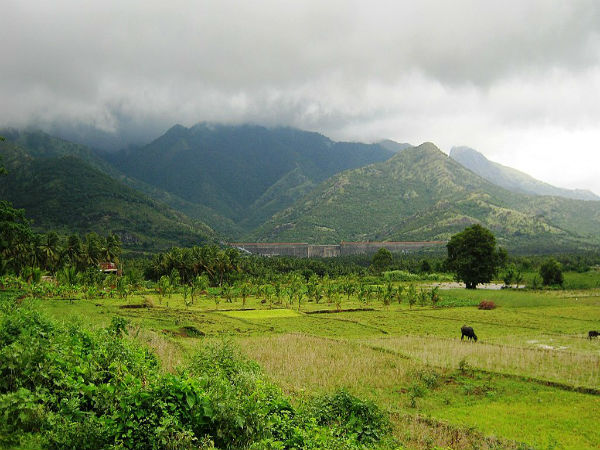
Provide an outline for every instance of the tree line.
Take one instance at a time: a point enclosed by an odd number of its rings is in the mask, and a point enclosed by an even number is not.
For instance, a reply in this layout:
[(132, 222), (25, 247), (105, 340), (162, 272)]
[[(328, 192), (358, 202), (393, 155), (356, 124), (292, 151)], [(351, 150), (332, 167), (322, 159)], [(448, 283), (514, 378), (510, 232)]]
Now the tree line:
[(66, 267), (74, 267), (79, 273), (91, 267), (98, 267), (99, 262), (111, 262), (118, 263), (122, 248), (120, 238), (112, 233), (105, 237), (94, 233), (88, 233), (82, 238), (77, 234), (62, 236), (55, 231), (39, 234), (34, 232), (29, 221), (26, 217), (24, 210), (16, 209), (7, 201), (0, 201), (0, 275), (11, 273), (18, 275), (30, 272), (34, 269), (39, 269), (51, 274), (55, 274), (60, 270)]

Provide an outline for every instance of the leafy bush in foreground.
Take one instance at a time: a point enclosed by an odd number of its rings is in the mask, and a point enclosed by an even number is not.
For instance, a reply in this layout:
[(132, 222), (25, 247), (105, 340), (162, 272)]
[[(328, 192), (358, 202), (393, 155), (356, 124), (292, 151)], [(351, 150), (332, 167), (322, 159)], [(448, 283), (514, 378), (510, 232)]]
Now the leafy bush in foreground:
[(293, 406), (277, 387), (266, 381), (257, 365), (241, 356), (234, 346), (226, 342), (206, 347), (195, 357), (190, 365), (176, 374), (161, 374), (156, 357), (124, 336), (128, 331), (123, 319), (115, 318), (108, 328), (92, 332), (73, 325), (67, 326), (51, 321), (27, 305), (19, 306), (12, 299), (2, 303), (0, 313), (0, 448), (35, 442), (35, 447), (51, 449), (194, 449), (214, 447), (224, 449), (364, 449), (388, 438), (389, 426), (387, 420), (374, 404), (362, 401), (343, 391), (320, 398), (301, 406)]

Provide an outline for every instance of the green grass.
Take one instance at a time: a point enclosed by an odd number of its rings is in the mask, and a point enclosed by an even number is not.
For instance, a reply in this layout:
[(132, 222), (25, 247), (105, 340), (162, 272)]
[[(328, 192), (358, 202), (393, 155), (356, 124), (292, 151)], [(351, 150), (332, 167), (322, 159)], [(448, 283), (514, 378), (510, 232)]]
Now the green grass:
[[(323, 314), (306, 314), (313, 311), (337, 310), (334, 304), (303, 301), (300, 308), (262, 303), (260, 298), (249, 297), (244, 306), (240, 300), (216, 303), (204, 296), (187, 308), (181, 295), (160, 298), (150, 291), (127, 299), (59, 300), (39, 300), (38, 306), (59, 319), (82, 321), (93, 326), (105, 326), (114, 315), (126, 317), (132, 322), (131, 336), (154, 349), (167, 370), (173, 370), (207, 340), (233, 336), (248, 355), (259, 362), (269, 376), (287, 392), (298, 398), (344, 386), (358, 395), (370, 398), (388, 411), (394, 419), (396, 436), (410, 448), (429, 448), (434, 445), (456, 448), (518, 448), (519, 442), (537, 448), (591, 449), (600, 446), (600, 431), (596, 425), (600, 412), (600, 398), (592, 389), (600, 389), (600, 342), (586, 339), (587, 330), (600, 328), (600, 291), (595, 289), (534, 291), (524, 290), (455, 290), (439, 290), (443, 302), (465, 305), (458, 307), (407, 306), (406, 302), (384, 306), (378, 300), (363, 305), (355, 297), (343, 298), (341, 309), (373, 309)], [(473, 326), (480, 339), (476, 344), (460, 341), (460, 328), (464, 323)], [(493, 300), (499, 307), (488, 312), (475, 307), (482, 300)], [(149, 304), (148, 308), (122, 307)]]

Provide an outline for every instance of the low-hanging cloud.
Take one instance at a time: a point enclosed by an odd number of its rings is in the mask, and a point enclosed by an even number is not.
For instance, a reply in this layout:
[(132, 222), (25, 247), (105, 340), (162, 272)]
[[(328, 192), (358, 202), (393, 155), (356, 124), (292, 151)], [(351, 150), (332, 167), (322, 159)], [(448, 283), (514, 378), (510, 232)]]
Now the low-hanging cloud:
[[(600, 2), (583, 0), (569, 2), (546, 0), (488, 2), (474, 1), (307, 1), (301, 2), (261, 1), (107, 1), (100, 2), (7, 0), (0, 18), (0, 60), (3, 64), (0, 85), (0, 124), (14, 126), (68, 127), (98, 129), (121, 136), (127, 142), (142, 141), (158, 135), (175, 123), (189, 125), (201, 121), (295, 126), (319, 131), (339, 139), (374, 140), (387, 137), (416, 143), (430, 139), (446, 150), (457, 144), (467, 144), (504, 163), (512, 163), (554, 183), (583, 186), (572, 176), (566, 178), (555, 157), (539, 161), (533, 169), (524, 154), (558, 155), (570, 135), (578, 145), (588, 145), (586, 158), (596, 158), (594, 148), (600, 141), (600, 133), (594, 131), (600, 115)], [(583, 171), (579, 179), (600, 193), (600, 187)], [(552, 145), (551, 134), (557, 135), (557, 145)]]

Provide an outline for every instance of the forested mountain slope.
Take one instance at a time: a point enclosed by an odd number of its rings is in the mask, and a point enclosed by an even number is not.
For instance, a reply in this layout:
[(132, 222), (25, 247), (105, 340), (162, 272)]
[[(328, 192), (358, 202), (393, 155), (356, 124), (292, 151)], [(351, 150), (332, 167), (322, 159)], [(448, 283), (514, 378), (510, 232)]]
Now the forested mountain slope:
[(249, 230), (267, 220), (273, 213), (286, 207), (305, 194), (326, 178), (341, 171), (389, 159), (395, 153), (375, 144), (369, 144), (335, 142), (320, 134), (289, 128), (269, 128), (247, 125), (239, 126), (212, 125), (203, 123), (192, 127), (174, 126), (162, 136), (146, 146), (132, 151), (126, 151), (106, 156), (115, 166), (128, 175), (176, 195), (189, 202), (201, 204), (234, 221)]
[(430, 142), (417, 147), (406, 149), (387, 161), (348, 171), (333, 176), (289, 208), (277, 214), (247, 238), (274, 241), (307, 241), (317, 243), (364, 240), (444, 240), (471, 223), (480, 223), (494, 231), (501, 243), (510, 247), (579, 248), (600, 244), (600, 202), (571, 200), (557, 197), (537, 197), (510, 192), (491, 183), (452, 160)]
[(192, 221), (183, 214), (156, 202), (108, 175), (99, 169), (107, 164), (85, 148), (60, 140), (56, 140), (57, 146), (52, 146), (52, 138), (43, 144), (39, 142), (40, 135), (18, 134), (18, 139), (11, 141), (15, 134), (8, 134), (6, 141), (0, 143), (0, 154), (9, 174), (0, 179), (0, 198), (11, 201), (16, 208), (24, 208), (28, 217), (32, 219), (34, 228), (41, 231), (53, 229), (67, 233), (76, 232), (84, 233), (95, 231), (104, 234), (112, 232), (122, 237), (125, 247), (142, 250), (154, 250), (176, 245), (191, 245), (215, 240), (216, 236), (213, 230), (201, 222)]

